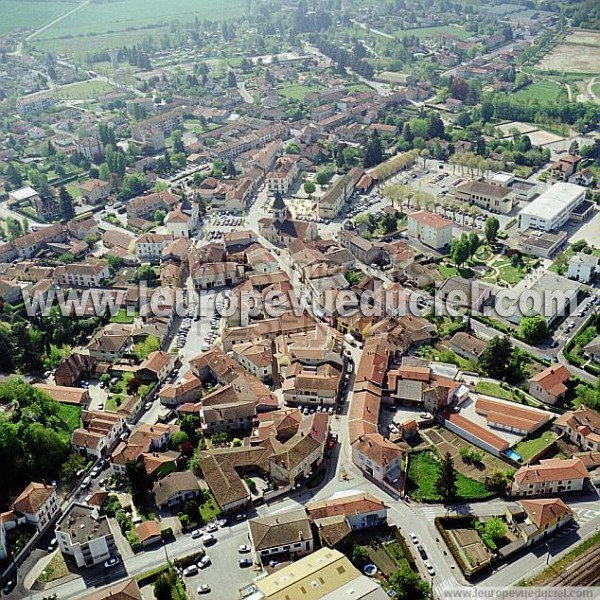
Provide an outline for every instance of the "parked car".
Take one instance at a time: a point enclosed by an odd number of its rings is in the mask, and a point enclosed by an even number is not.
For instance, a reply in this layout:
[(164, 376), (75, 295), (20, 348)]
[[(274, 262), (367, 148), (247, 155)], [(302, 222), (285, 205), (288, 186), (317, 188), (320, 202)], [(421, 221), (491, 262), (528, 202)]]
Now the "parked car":
[(198, 568), (201, 569), (208, 567), (211, 563), (211, 559), (208, 555), (204, 555), (197, 564)]
[(120, 563), (120, 558), (116, 557), (114, 557), (104, 562), (104, 567), (107, 568), (111, 568), (115, 566)]
[(202, 542), (204, 545), (208, 545), (216, 542), (217, 541), (216, 537), (213, 534), (210, 533), (206, 534), (202, 537)]
[(209, 533), (213, 533), (217, 531), (218, 529), (218, 525), (215, 523), (211, 523), (206, 526), (206, 531)]
[(411, 540), (414, 544), (418, 544), (418, 538), (415, 533), (411, 532), (409, 535), (409, 536)]
[(207, 584), (200, 584), (196, 589), (197, 594), (203, 594), (210, 593), (211, 589), (209, 585)]
[(252, 559), (248, 558), (241, 558), (243, 559), (239, 559), (238, 563), (240, 568), (246, 568), (252, 566), (253, 562)]
[(203, 535), (203, 531), (199, 529), (195, 529), (197, 530), (192, 531), (191, 536), (193, 539), (197, 539), (201, 537)]
[(199, 571), (197, 566), (195, 565), (190, 565), (183, 570), (183, 575), (187, 577), (197, 575)]
[(54, 551), (54, 550), (57, 546), (57, 539), (55, 536), (50, 542), (47, 548), (47, 551), (50, 552)]
[(433, 566), (429, 561), (425, 561), (425, 566), (429, 574), (429, 575), (434, 576), (435, 574), (435, 570)]
[(241, 553), (247, 553), (251, 551), (251, 547), (250, 546), (246, 544), (243, 544), (238, 547), (238, 552)]
[(422, 545), (418, 545), (417, 548), (417, 549), (420, 555), (423, 559), (427, 559), (428, 558), (425, 549)]

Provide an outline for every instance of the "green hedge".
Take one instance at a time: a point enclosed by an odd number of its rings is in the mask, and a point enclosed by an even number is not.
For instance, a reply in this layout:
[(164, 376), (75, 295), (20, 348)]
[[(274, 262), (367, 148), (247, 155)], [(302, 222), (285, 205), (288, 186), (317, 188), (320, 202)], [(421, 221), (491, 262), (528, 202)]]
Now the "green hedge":
[(190, 565), (195, 564), (205, 555), (205, 551), (201, 549), (200, 550), (187, 556), (183, 557), (173, 560), (173, 564), (177, 567), (181, 568), (185, 568)]
[(151, 570), (146, 572), (136, 577), (136, 580), (140, 588), (148, 585), (153, 584), (160, 575), (169, 571), (169, 565), (164, 565)]

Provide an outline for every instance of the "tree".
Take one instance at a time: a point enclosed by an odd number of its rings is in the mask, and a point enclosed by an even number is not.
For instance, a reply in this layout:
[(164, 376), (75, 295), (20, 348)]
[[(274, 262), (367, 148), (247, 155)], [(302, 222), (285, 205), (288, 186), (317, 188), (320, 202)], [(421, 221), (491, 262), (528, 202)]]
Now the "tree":
[(574, 140), (570, 145), (568, 150), (569, 154), (573, 155), (577, 155), (579, 152), (579, 144), (577, 140)]
[(315, 177), (315, 182), (321, 186), (326, 185), (331, 179), (333, 174), (332, 173), (329, 169), (323, 169), (319, 171), (318, 171)]
[(161, 573), (157, 578), (154, 584), (153, 590), (153, 594), (156, 600), (172, 600), (172, 587), (171, 578), (168, 573)]
[(135, 460), (137, 461), (128, 461), (125, 466), (126, 475), (132, 496), (136, 505), (145, 496), (150, 486), (150, 481), (144, 462)]
[(61, 186), (59, 189), (59, 203), (60, 213), (62, 217), (65, 221), (69, 221), (75, 217), (75, 211), (72, 197), (65, 187)]
[(420, 151), (420, 156), (423, 160), (423, 167), (425, 170), (426, 166), (426, 162), (427, 160), (430, 156), (430, 151), (426, 148), (425, 148)]
[(138, 360), (142, 360), (147, 357), (150, 353), (154, 352), (160, 349), (160, 341), (158, 337), (151, 335), (144, 340), (136, 344), (133, 348), (133, 353)]
[(300, 148), (298, 144), (296, 143), (291, 142), (286, 145), (285, 149), (285, 153), (287, 154), (298, 155), (300, 154)]
[(465, 233), (461, 238), (453, 240), (450, 252), (450, 256), (455, 265), (459, 268), (463, 265), (470, 255), (470, 248), (469, 241)]
[(464, 79), (460, 77), (456, 77), (452, 79), (449, 88), (449, 90), (452, 97), (460, 100), (465, 101), (470, 91), (470, 87), (468, 82)]
[(60, 475), (61, 479), (72, 480), (76, 478), (76, 473), (85, 467), (85, 460), (82, 455), (76, 452), (72, 452), (68, 457), (61, 467), (60, 471)]
[(359, 567), (363, 567), (369, 561), (369, 557), (366, 551), (362, 547), (357, 544), (354, 544), (351, 557), (352, 563)]
[(500, 226), (498, 219), (495, 217), (489, 217), (486, 221), (484, 230), (486, 239), (488, 243), (495, 243), (497, 236)]
[(451, 454), (448, 451), (443, 458), (439, 468), (436, 483), (436, 490), (445, 502), (453, 500), (457, 497), (457, 485), (456, 487), (457, 475)]
[(509, 480), (506, 475), (507, 474), (500, 469), (496, 468), (488, 472), (488, 474), (485, 479), (485, 485), (490, 489), (496, 492), (500, 493), (504, 492), (507, 486)]
[(505, 536), (507, 531), (507, 527), (505, 522), (501, 518), (497, 517), (492, 517), (485, 522), (484, 527), (485, 533), (490, 536), (493, 541), (502, 540)]
[(144, 281), (149, 282), (157, 280), (157, 275), (155, 269), (149, 264), (143, 264), (137, 269), (136, 276), (137, 281)]
[(528, 344), (536, 346), (548, 337), (548, 327), (546, 319), (543, 316), (539, 315), (527, 316), (523, 317), (520, 323), (519, 328), (520, 333), (523, 338)]
[(311, 195), (315, 193), (316, 189), (316, 187), (314, 183), (310, 181), (308, 181), (304, 183), (304, 192), (309, 195)]
[(160, 226), (164, 224), (164, 220), (166, 216), (166, 212), (165, 211), (161, 209), (157, 209), (154, 213), (153, 217), (153, 221), (155, 224)]
[(237, 80), (235, 74), (231, 69), (228, 73), (227, 79), (227, 83), (228, 87), (232, 88), (237, 86)]
[(511, 370), (511, 363), (513, 356), (513, 351), (510, 339), (506, 336), (494, 336), (488, 343), (486, 348), (480, 358), (480, 367), (491, 377), (499, 379), (505, 379)]
[(468, 236), (469, 246), (469, 255), (474, 256), (478, 249), (480, 245), (480, 239), (476, 232), (472, 231)]
[(189, 441), (189, 436), (185, 431), (181, 430), (172, 435), (170, 442), (173, 448), (180, 449), (183, 444)]
[(192, 500), (188, 500), (184, 506), (184, 512), (192, 522), (197, 523), (200, 521), (201, 517), (199, 508), (197, 502)]
[(383, 161), (383, 150), (381, 140), (377, 131), (378, 130), (374, 130), (367, 144), (363, 164), (363, 168), (369, 168), (377, 165)]
[(389, 581), (390, 585), (396, 592), (395, 598), (402, 600), (425, 600), (429, 597), (430, 591), (430, 585), (425, 581), (406, 564), (400, 567), (400, 569), (390, 576)]

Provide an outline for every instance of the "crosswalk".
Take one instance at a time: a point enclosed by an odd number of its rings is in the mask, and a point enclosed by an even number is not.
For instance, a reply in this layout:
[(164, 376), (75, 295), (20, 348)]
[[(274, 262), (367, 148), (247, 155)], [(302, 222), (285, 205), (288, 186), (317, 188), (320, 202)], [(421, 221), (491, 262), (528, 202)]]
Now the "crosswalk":
[(437, 514), (434, 508), (427, 506), (426, 506), (422, 508), (422, 510), (423, 514), (427, 520), (433, 522)]
[(582, 508), (576, 508), (574, 511), (576, 514), (575, 520), (580, 524), (584, 524), (594, 519), (600, 515), (600, 512), (592, 509)]
[(458, 581), (455, 577), (451, 577), (438, 584), (433, 586), (433, 593), (434, 597), (438, 600), (444, 600), (445, 596), (445, 591), (450, 590), (456, 587), (459, 587), (460, 585)]

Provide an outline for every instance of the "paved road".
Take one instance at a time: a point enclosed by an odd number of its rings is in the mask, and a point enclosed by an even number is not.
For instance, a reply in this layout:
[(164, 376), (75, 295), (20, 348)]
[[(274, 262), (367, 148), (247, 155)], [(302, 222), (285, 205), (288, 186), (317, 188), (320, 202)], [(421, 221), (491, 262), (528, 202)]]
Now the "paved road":
[(48, 23), (31, 34), (25, 38), (27, 42), (28, 41), (36, 37), (43, 32), (61, 21), (82, 9), (85, 6), (91, 2), (91, 0), (85, 0), (85, 1), (68, 12), (57, 18)]

